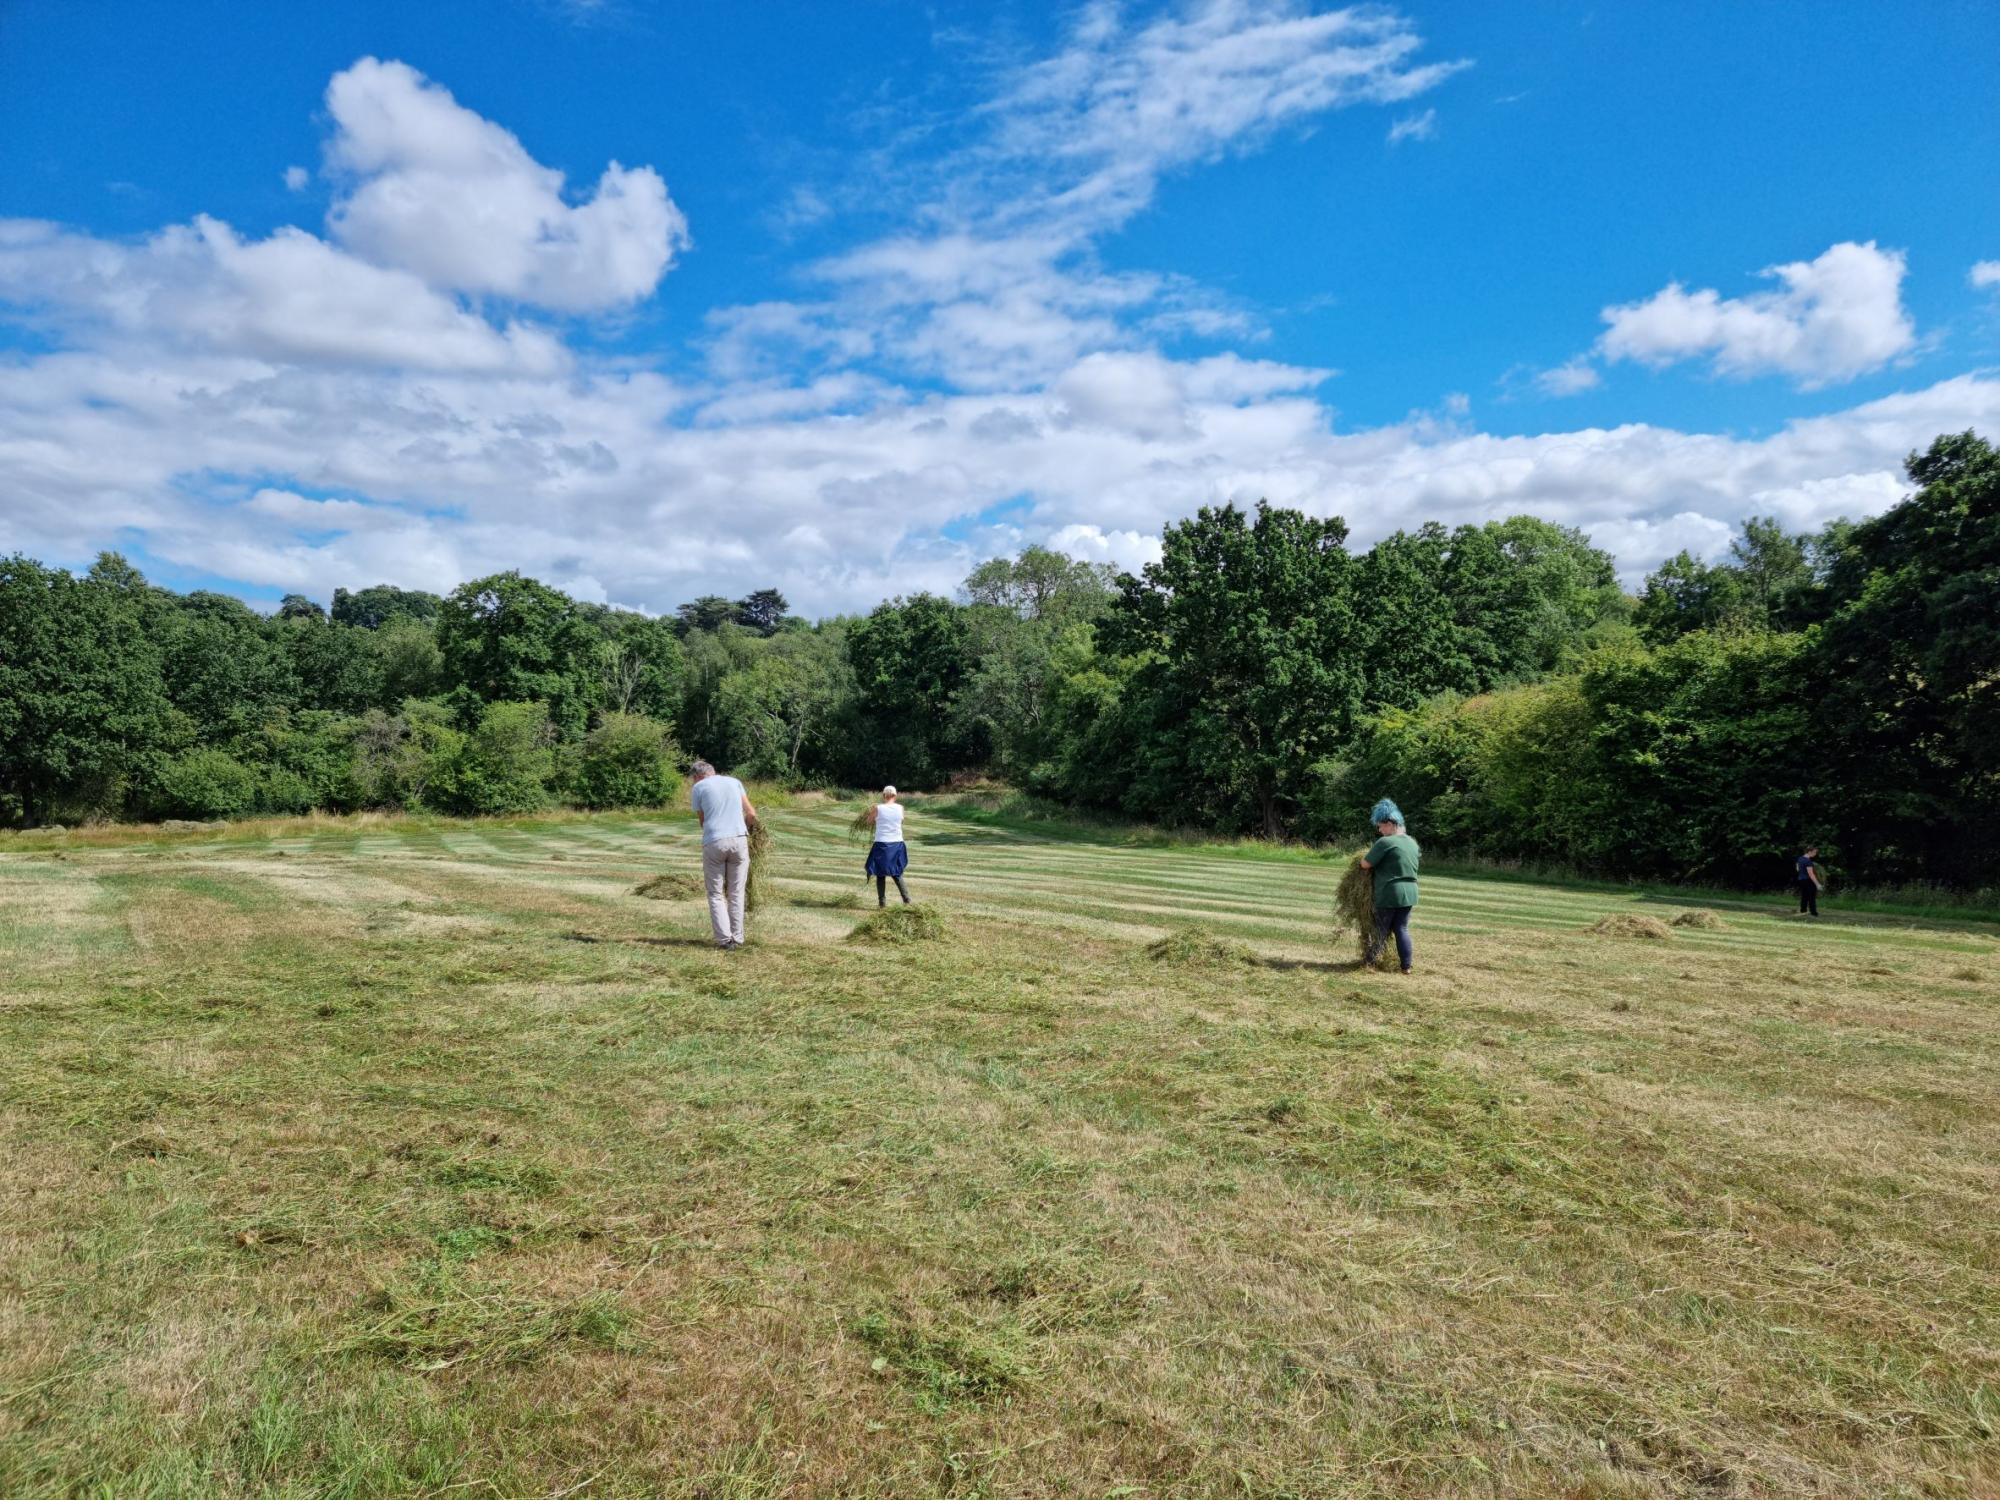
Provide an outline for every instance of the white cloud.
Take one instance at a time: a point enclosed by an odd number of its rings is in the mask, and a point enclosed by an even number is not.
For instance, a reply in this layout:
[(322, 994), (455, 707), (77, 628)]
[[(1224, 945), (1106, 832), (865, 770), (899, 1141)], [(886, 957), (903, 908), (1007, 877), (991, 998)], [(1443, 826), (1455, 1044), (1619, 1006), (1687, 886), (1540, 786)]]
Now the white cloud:
[(369, 261), (414, 272), (439, 289), (495, 295), (561, 311), (584, 312), (622, 306), (650, 294), (688, 238), (686, 220), (653, 168), (608, 165), (590, 197), (575, 206), (564, 200), (564, 174), (535, 162), (512, 133), (458, 104), (449, 92), (401, 62), (364, 58), (331, 79), (325, 98), (336, 129), (327, 149), (329, 165), (345, 182), (328, 220), (335, 239)]
[(910, 372), (974, 389), (1001, 390), (1050, 379), (1091, 352), (1140, 348), (1155, 339), (1249, 337), (1264, 331), (1247, 311), (1180, 278), (1145, 272), (1107, 272), (1097, 261), (1096, 244), (1152, 202), (1165, 175), (1260, 144), (1336, 108), (1399, 103), (1426, 92), (1468, 64), (1416, 62), (1423, 40), (1409, 21), (1392, 11), (1364, 7), (1316, 13), (1304, 0), (1196, 0), (1137, 24), (1100, 0), (1085, 7), (1054, 55), (1004, 73), (972, 119), (970, 141), (920, 175), (930, 186), (910, 203), (913, 227), (827, 259), (814, 269), (834, 294), (812, 308), (815, 321), (868, 330), (874, 354)]
[(0, 300), (21, 305), (85, 338), (126, 337), (276, 361), (397, 366), (425, 370), (554, 372), (568, 364), (564, 348), (545, 332), (519, 324), (497, 329), (409, 274), (356, 260), (304, 231), (285, 227), (263, 241), (242, 241), (228, 225), (201, 215), (191, 225), (170, 227), (134, 245), (94, 239), (31, 221), (0, 221)]
[(287, 189), (295, 193), (303, 191), (310, 181), (310, 173), (305, 167), (298, 165), (287, 166), (283, 174), (283, 180)]
[[(677, 221), (627, 217), (652, 188), (635, 172), (578, 207), (512, 136), (407, 70), (379, 63), (342, 74), (335, 135), (336, 239), (290, 229), (252, 240), (207, 217), (128, 243), (29, 222), (0, 222), (0, 297), (46, 336), (0, 366), (0, 544), (71, 564), (122, 540), (162, 562), (325, 598), (336, 584), (441, 587), (514, 566), (584, 594), (665, 609), (687, 597), (777, 584), (807, 613), (867, 606), (888, 593), (951, 588), (986, 550), (1038, 539), (1129, 568), (1157, 553), (1159, 527), (1205, 504), (1262, 499), (1348, 517), (1360, 545), (1401, 526), (1530, 512), (1593, 531), (1633, 579), (1681, 546), (1711, 547), (1747, 514), (1776, 512), (1799, 527), (1893, 503), (1902, 456), (1938, 432), (2000, 425), (2000, 379), (1967, 376), (1748, 439), (1637, 426), (1505, 437), (1467, 430), (1468, 402), (1374, 430), (1342, 431), (1316, 393), (1330, 372), (1228, 352), (1178, 358), (1151, 343), (1176, 316), (1217, 335), (1255, 332), (1243, 311), (1168, 274), (1106, 271), (1092, 249), (1173, 168), (1247, 146), (1337, 104), (1413, 97), (1443, 75), (1409, 63), (1417, 38), (1388, 12), (1316, 14), (1279, 0), (1201, 0), (1167, 20), (1133, 27), (1099, 7), (1054, 60), (1008, 77), (937, 191), (913, 207), (910, 227), (815, 267), (817, 297), (712, 312), (692, 371), (674, 378), (571, 348), (546, 326), (496, 320), (484, 297), (587, 310), (646, 294), (679, 244)], [(486, 245), (449, 224), (425, 239), (427, 173), (492, 189)], [(1843, 299), (1822, 272), (1793, 278), (1752, 313), (1809, 327)]]
[(1387, 137), (1388, 143), (1393, 146), (1407, 140), (1429, 140), (1435, 138), (1437, 126), (1437, 109), (1428, 108), (1421, 113), (1400, 118), (1391, 125)]
[(1781, 372), (1808, 390), (1878, 369), (1915, 346), (1915, 331), (1899, 295), (1907, 264), (1902, 251), (1884, 251), (1872, 242), (1836, 244), (1814, 260), (1774, 266), (1763, 273), (1782, 284), (1775, 290), (1726, 299), (1710, 288), (1690, 292), (1677, 281), (1645, 301), (1604, 309), (1607, 330), (1596, 345), (1605, 358), (1662, 366), (1686, 359), (1708, 357), (1716, 373), (1738, 377)]
[(1535, 385), (1545, 395), (1563, 397), (1582, 393), (1600, 385), (1600, 374), (1586, 357), (1580, 356), (1555, 367), (1541, 371), (1533, 377)]
[(2000, 287), (2000, 260), (1988, 260), (1975, 263), (1968, 274), (1969, 284), (1977, 289)]

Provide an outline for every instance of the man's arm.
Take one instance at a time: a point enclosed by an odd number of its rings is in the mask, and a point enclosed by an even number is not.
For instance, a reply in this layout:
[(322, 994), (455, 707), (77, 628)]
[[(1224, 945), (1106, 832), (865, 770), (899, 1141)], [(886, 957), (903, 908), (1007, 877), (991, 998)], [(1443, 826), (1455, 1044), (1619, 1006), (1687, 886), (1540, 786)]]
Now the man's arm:
[(756, 825), (761, 821), (746, 792), (741, 801), (742, 812), (747, 827)]

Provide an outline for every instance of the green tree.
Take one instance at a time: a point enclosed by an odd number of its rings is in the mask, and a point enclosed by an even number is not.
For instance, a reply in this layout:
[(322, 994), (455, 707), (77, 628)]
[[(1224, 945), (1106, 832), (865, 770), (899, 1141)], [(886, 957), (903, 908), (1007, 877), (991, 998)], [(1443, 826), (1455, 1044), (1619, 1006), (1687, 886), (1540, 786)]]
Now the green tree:
[(687, 668), (685, 651), (673, 622), (625, 611), (612, 611), (600, 622), (608, 647), (603, 657), (604, 684), (602, 702), (620, 714), (642, 714), (666, 723), (678, 723), (682, 711)]
[(678, 606), (676, 611), (677, 627), (683, 637), (694, 631), (716, 631), (727, 625), (739, 625), (739, 604), (721, 596), (708, 595)]
[(1153, 706), (1156, 747), (1137, 775), (1164, 807), (1177, 790), (1183, 806), (1236, 820), (1248, 813), (1267, 836), (1278, 836), (1306, 787), (1306, 769), (1349, 735), (1363, 694), (1362, 630), (1352, 593), (1354, 564), (1344, 549), (1346, 523), (1259, 504), (1253, 521), (1234, 505), (1207, 509), (1166, 531), (1161, 560), (1120, 579), (1121, 597), (1103, 627), (1110, 649), (1146, 657), (1140, 684)]
[(1742, 620), (1744, 608), (1741, 579), (1733, 567), (1708, 565), (1683, 549), (1647, 578), (1633, 620), (1645, 640), (1656, 645), (1665, 645), (1693, 631), (1714, 629)]
[(1782, 628), (1801, 612), (1800, 598), (1814, 587), (1810, 536), (1788, 533), (1775, 517), (1748, 517), (1741, 533), (1731, 544), (1731, 555), (1745, 611), (1753, 625), (1768, 629)]
[(1030, 546), (1014, 558), (993, 558), (979, 565), (963, 583), (973, 672), (955, 701), (958, 738), (965, 743), (989, 743), (998, 766), (1010, 776), (1027, 779), (1053, 754), (1047, 711), (1058, 640), (1101, 617), (1115, 599), (1109, 568), (1076, 560), (1049, 549)]
[(1917, 491), (1888, 512), (1853, 527), (1829, 575), (1829, 618), (1811, 635), (1814, 676), (1809, 695), (1825, 760), (1819, 770), (1854, 829), (1855, 865), (1881, 878), (1927, 878), (1974, 884), (2000, 876), (2000, 607), (2000, 454), (1989, 441), (1967, 432), (1941, 437), (1907, 464)]
[(173, 732), (182, 744), (215, 746), (252, 731), (266, 718), (299, 703), (302, 691), (297, 671), (277, 632), (302, 628), (289, 621), (275, 628), (239, 600), (218, 593), (198, 591), (179, 599), (177, 608), (162, 622), (163, 674), (167, 695), (186, 721)]
[(758, 651), (747, 667), (724, 676), (717, 690), (717, 714), (729, 726), (724, 736), (736, 768), (750, 774), (798, 779), (808, 763), (808, 754), (853, 691), (841, 633), (833, 626), (816, 631), (793, 632), (773, 638)]
[(962, 587), (969, 603), (1003, 610), (1029, 621), (1047, 621), (1056, 626), (1093, 619), (1109, 608), (1114, 598), (1115, 571), (1105, 565), (1092, 564), (1040, 546), (1028, 546), (1013, 558), (993, 558), (979, 565), (966, 579)]
[(373, 649), (376, 686), (374, 705), (387, 710), (411, 698), (424, 699), (439, 693), (445, 686), (442, 654), (438, 646), (436, 626), (413, 616), (393, 618), (371, 632), (369, 638)]
[(956, 700), (971, 671), (968, 624), (961, 609), (937, 595), (924, 593), (884, 603), (850, 628), (846, 644), (856, 686), (856, 711), (863, 739), (854, 747), (856, 774), (867, 783), (894, 781), (917, 786), (932, 785), (946, 772), (975, 762), (980, 747), (964, 743), (954, 733)]
[(159, 647), (145, 620), (149, 589), (124, 560), (108, 553), (85, 581), (19, 556), (0, 559), (0, 817), (32, 823), (121, 810), (126, 787), (142, 777), (164, 743), (169, 706), (163, 689)]
[(381, 700), (383, 683), (377, 635), (346, 625), (330, 623), (322, 616), (296, 614), (275, 620), (269, 629), (288, 658), (292, 674), (299, 686), (297, 706), (355, 715)]
[(562, 736), (580, 738), (603, 691), (605, 641), (574, 600), (553, 588), (511, 570), (463, 584), (446, 599), (440, 613), (437, 640), (445, 677), (453, 688), (486, 703), (538, 701), (546, 705), (548, 717)]
[(754, 592), (734, 604), (734, 620), (744, 627), (761, 635), (770, 636), (779, 631), (788, 617), (789, 603), (781, 592), (773, 587)]
[[(1546, 674), (1559, 668), (1575, 654), (1595, 626), (1623, 612), (1623, 601), (1611, 555), (1593, 546), (1582, 531), (1527, 516), (1514, 516), (1479, 527), (1479, 538), (1497, 550), (1501, 566), (1483, 571), (1491, 581), (1487, 588), (1463, 590), (1464, 604), (1480, 610), (1476, 621), (1461, 617), (1461, 623), (1484, 633), (1492, 666), (1480, 686)], [(1455, 537), (1457, 552), (1469, 555), (1471, 539), (1464, 527)]]
[(434, 624), (440, 614), (443, 602), (438, 595), (419, 590), (407, 590), (383, 584), (352, 592), (344, 588), (335, 588), (331, 616), (333, 622), (366, 629), (378, 629), (396, 620), (410, 620)]

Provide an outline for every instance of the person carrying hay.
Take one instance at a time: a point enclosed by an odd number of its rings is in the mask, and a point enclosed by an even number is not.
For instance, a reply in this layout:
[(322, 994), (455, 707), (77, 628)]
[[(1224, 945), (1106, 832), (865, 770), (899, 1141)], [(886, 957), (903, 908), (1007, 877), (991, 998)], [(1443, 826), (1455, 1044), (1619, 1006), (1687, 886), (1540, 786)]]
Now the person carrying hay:
[(1379, 836), (1360, 861), (1361, 867), (1372, 872), (1375, 934), (1368, 947), (1364, 963), (1372, 967), (1392, 937), (1395, 942), (1402, 974), (1412, 973), (1413, 948), (1408, 921), (1418, 900), (1419, 845), (1405, 831), (1402, 813), (1392, 800), (1385, 798), (1377, 802), (1371, 815)]
[(751, 829), (760, 826), (759, 818), (740, 779), (718, 774), (712, 764), (697, 760), (691, 768), (692, 782), (690, 800), (703, 833), (702, 866), (716, 947), (728, 952), (744, 946), (746, 894), (751, 856)]
[(862, 817), (874, 835), (865, 866), (865, 875), (875, 878), (879, 907), (886, 907), (886, 888), (888, 880), (893, 880), (905, 906), (912, 902), (903, 878), (908, 863), (907, 846), (903, 834), (904, 806), (897, 801), (898, 794), (895, 785), (887, 785), (882, 790), (880, 803), (865, 810)]

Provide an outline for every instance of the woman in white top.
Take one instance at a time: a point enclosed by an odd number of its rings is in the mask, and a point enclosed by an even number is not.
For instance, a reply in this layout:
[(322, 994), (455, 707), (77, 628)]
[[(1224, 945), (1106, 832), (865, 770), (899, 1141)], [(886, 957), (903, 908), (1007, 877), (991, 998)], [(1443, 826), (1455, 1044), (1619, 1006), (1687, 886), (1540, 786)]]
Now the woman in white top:
[(910, 897), (903, 878), (907, 865), (907, 847), (903, 835), (904, 807), (898, 800), (895, 785), (884, 786), (879, 805), (867, 809), (865, 816), (874, 834), (865, 868), (866, 874), (875, 877), (879, 906), (886, 906), (887, 881), (893, 880), (904, 904), (910, 904)]

